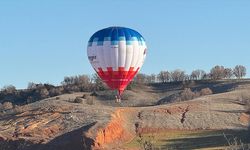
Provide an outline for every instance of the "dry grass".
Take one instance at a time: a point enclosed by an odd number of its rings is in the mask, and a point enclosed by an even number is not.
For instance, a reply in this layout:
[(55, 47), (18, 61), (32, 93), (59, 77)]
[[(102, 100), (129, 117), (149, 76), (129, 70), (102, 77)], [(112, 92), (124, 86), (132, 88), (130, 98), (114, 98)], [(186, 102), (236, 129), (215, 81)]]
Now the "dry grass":
[[(220, 130), (216, 131), (208, 130), (198, 130), (194, 131), (182, 130), (170, 130), (165, 132), (154, 134), (153, 135), (154, 139), (153, 140), (153, 144), (156, 149), (176, 149), (180, 150), (193, 149), (223, 149), (230, 148), (230, 146), (224, 136), (225, 134), (229, 140), (230, 138), (230, 142), (235, 137), (239, 137), (237, 138), (242, 140), (240, 141), (245, 144), (250, 143), (250, 135), (245, 131)], [(136, 148), (141, 147), (141, 144), (137, 142), (141, 138), (137, 136), (133, 140), (123, 146), (126, 148)], [(152, 134), (144, 134), (143, 137), (144, 137), (144, 141), (152, 141)]]
[(250, 145), (249, 144), (245, 144), (241, 141), (242, 140), (236, 137), (230, 138), (229, 138), (223, 133), (224, 136), (228, 144), (228, 147), (227, 145), (226, 150), (248, 150), (250, 149)]

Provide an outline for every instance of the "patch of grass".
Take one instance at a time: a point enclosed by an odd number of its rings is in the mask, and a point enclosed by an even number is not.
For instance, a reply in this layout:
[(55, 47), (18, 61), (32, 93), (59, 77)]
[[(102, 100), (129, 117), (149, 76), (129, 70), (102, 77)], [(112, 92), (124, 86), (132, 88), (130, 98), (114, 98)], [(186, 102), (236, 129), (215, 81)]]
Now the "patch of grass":
[[(232, 138), (236, 137), (239, 139), (241, 139), (242, 143), (246, 144), (250, 143), (250, 136), (248, 131), (244, 130), (219, 130), (215, 131), (211, 130), (199, 130), (195, 131), (181, 130), (183, 131), (177, 130), (170, 130), (165, 132), (159, 133), (154, 133), (154, 146), (160, 149), (179, 149), (183, 150), (196, 149), (216, 149), (220, 148), (224, 149), (228, 146), (228, 142), (225, 138), (224, 133), (228, 138)], [(129, 142), (124, 145), (125, 148), (138, 148), (140, 147), (140, 143), (136, 142), (141, 139), (137, 135), (133, 140)], [(144, 140), (150, 140), (152, 136), (152, 134), (143, 134)]]

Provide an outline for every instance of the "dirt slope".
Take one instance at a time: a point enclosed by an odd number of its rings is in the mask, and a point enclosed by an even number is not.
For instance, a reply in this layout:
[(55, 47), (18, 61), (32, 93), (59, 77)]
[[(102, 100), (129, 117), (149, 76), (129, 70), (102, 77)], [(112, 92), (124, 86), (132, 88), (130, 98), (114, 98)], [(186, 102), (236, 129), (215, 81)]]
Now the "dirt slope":
[(130, 141), (136, 135), (144, 133), (155, 132), (155, 133), (170, 130), (203, 130), (207, 129), (211, 130), (230, 129), (247, 129), (249, 125), (249, 115), (244, 112), (244, 106), (238, 103), (239, 97), (244, 94), (250, 97), (249, 89), (244, 87), (237, 90), (225, 93), (211, 95), (184, 102), (161, 105), (144, 107), (113, 107), (101, 104), (103, 102), (97, 102), (93, 105), (74, 103), (68, 99), (73, 99), (77, 96), (82, 95), (81, 93), (62, 95), (57, 98), (53, 98), (47, 99), (7, 111), (0, 117), (0, 143), (1, 149), (18, 149), (22, 150), (37, 149), (61, 149), (68, 150), (73, 149), (77, 150), (88, 149), (122, 149), (123, 143)]

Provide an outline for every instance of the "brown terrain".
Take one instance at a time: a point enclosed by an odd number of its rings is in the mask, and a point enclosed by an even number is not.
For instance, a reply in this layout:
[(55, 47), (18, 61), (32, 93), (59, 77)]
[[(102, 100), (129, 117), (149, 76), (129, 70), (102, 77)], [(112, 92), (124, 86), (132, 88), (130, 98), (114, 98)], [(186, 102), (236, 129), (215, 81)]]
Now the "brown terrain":
[[(189, 85), (193, 90), (198, 90), (204, 87), (210, 87), (214, 94), (196, 98), (192, 100), (169, 103), (170, 97), (183, 90), (183, 86), (177, 86), (173, 84), (163, 84), (137, 87), (131, 90), (127, 90), (124, 94), (126, 97), (120, 105), (111, 100), (104, 97), (105, 92), (99, 92), (99, 96), (90, 96), (90, 93), (78, 93), (66, 94), (38, 101), (27, 105), (19, 106), (5, 112), (0, 119), (0, 150), (19, 150), (53, 150), (58, 149), (62, 150), (107, 149), (140, 149), (138, 148), (126, 148), (125, 144), (131, 142), (137, 135), (152, 133), (156, 134), (175, 130), (180, 131), (198, 131), (235, 130), (248, 132), (250, 117), (246, 110), (241, 98), (250, 97), (250, 81), (247, 80), (243, 81), (224, 81), (213, 83), (201, 83)], [(84, 94), (88, 95), (86, 99), (82, 99), (83, 103), (75, 103), (74, 99)], [(88, 100), (93, 100), (93, 104), (89, 104)]]

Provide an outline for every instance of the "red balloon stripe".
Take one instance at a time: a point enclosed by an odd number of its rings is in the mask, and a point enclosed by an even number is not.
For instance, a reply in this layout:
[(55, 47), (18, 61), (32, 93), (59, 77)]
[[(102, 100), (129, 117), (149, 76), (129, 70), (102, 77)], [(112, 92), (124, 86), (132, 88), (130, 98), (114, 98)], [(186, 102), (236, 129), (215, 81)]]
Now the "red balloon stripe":
[(128, 71), (126, 71), (124, 67), (120, 67), (119, 66), (118, 71), (113, 71), (112, 67), (107, 67), (107, 71), (103, 71), (103, 69), (99, 67), (97, 73), (102, 80), (112, 89), (118, 89), (119, 93), (121, 94), (129, 83), (131, 82), (134, 76), (135, 76), (139, 69), (139, 66), (134, 72), (134, 67), (130, 67)]

